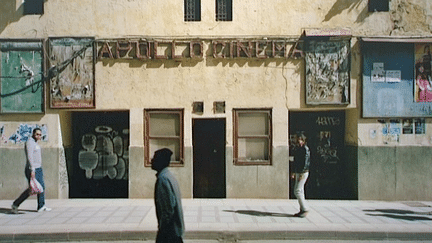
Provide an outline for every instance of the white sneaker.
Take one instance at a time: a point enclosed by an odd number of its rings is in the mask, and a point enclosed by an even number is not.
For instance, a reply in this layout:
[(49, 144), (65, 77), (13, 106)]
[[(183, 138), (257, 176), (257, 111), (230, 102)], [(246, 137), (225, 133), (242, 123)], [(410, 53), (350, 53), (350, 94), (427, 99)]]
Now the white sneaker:
[(13, 204), (11, 206), (11, 212), (14, 214), (18, 214), (18, 206), (17, 206)]
[(45, 206), (44, 206), (37, 210), (38, 212), (47, 211), (51, 211), (52, 209)]

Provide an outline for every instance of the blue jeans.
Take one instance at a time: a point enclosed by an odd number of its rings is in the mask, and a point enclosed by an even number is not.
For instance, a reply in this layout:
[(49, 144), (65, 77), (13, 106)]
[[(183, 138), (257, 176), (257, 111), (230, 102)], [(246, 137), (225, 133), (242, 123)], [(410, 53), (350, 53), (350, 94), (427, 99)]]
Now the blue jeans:
[(303, 212), (308, 211), (309, 209), (305, 199), (304, 188), (304, 186), (307, 180), (309, 173), (310, 172), (306, 172), (304, 173), (295, 173), (295, 180), (294, 193), (296, 197), (298, 200), (300, 207), (300, 211)]
[[(41, 208), (45, 205), (45, 195), (44, 197), (45, 189), (43, 172), (42, 168), (36, 168), (35, 171), (35, 176), (36, 180), (40, 183), (44, 190), (44, 192), (37, 195), (38, 206), (37, 207), (38, 211)], [(18, 207), (19, 207), (21, 203), (27, 199), (30, 195), (30, 190), (28, 187), (12, 204)], [(25, 175), (29, 182), (30, 182), (31, 175), (31, 171), (28, 167), (25, 170)]]

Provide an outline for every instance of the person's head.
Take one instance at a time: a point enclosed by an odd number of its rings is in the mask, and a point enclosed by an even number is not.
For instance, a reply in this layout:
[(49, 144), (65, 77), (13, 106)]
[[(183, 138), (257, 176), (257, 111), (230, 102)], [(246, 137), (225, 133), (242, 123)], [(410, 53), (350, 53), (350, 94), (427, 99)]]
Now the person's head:
[(423, 75), (425, 73), (425, 69), (423, 63), (418, 63), (417, 66), (417, 74), (415, 75)]
[(307, 139), (305, 135), (303, 134), (301, 134), (297, 136), (297, 142), (299, 146), (304, 146), (306, 142), (306, 138)]
[(160, 171), (167, 167), (170, 163), (171, 159), (171, 156), (173, 153), (170, 149), (166, 148), (165, 148), (155, 151), (154, 155), (151, 161), (152, 166), (151, 166), (153, 170)]
[(41, 140), (42, 136), (42, 132), (40, 128), (35, 128), (32, 133), (32, 137), (37, 141)]

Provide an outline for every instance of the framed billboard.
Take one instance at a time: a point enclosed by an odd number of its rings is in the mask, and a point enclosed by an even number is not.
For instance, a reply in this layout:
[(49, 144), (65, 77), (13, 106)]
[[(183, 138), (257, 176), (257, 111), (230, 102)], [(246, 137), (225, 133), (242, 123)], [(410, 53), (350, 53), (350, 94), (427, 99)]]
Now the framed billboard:
[(61, 38), (49, 38), (48, 44), (49, 54), (49, 60), (50, 68), (48, 73), (50, 81), (50, 108), (95, 108), (95, 83), (94, 76), (95, 67), (94, 38), (63, 37)]
[(410, 38), (402, 39), (382, 38), (362, 38), (362, 45), (363, 67), (363, 87), (362, 116), (368, 118), (403, 118), (426, 117), (432, 117), (432, 96), (431, 61), (430, 46), (432, 46), (432, 39), (424, 38), (420, 39)]
[(7, 39), (5, 40), (0, 40), (0, 89), (1, 93), (0, 100), (0, 113), (44, 113), (44, 82), (45, 82), (43, 58), (44, 54), (43, 50), (44, 40), (15, 40)]
[(335, 39), (314, 37), (312, 38), (307, 38), (305, 42), (305, 58), (306, 94), (306, 104), (312, 105), (333, 104), (342, 105), (349, 104), (350, 100), (349, 90), (350, 84), (350, 38)]

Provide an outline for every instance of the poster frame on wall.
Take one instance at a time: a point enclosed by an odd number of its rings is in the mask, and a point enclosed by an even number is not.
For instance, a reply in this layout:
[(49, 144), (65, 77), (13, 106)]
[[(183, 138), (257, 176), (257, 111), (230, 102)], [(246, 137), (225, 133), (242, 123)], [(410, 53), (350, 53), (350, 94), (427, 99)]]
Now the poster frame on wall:
[[(0, 39), (0, 60), (2, 60), (3, 50), (18, 51), (33, 51), (32, 55), (34, 60), (34, 51), (40, 52), (40, 63), (23, 63), (24, 59), (22, 54), (20, 54), (20, 66), (11, 67), (10, 70), (15, 71), (12, 76), (10, 73), (2, 73), (2, 65), (6, 64), (2, 62), (0, 66), (0, 114), (18, 114), (22, 113), (27, 114), (45, 114), (46, 95), (45, 97), (46, 67), (44, 59), (46, 54), (45, 50), (46, 40), (39, 38), (24, 39), (20, 38), (14, 38), (12, 39)], [(14, 80), (13, 82), (17, 84), (15, 88), (5, 91), (5, 88), (2, 89), (3, 82), (6, 78)], [(5, 102), (9, 97), (13, 98), (12, 102), (16, 104), (16, 108), (6, 109), (3, 106)], [(36, 99), (36, 101), (32, 103), (32, 97)]]
[(414, 68), (415, 68), (414, 73), (415, 74), (414, 81), (414, 102), (432, 102), (432, 73), (431, 68), (432, 62), (431, 49), (432, 43), (416, 43), (414, 46), (414, 61), (415, 59)]
[[(422, 61), (424, 53), (425, 46), (432, 46), (432, 37), (358, 37), (360, 41), (361, 52), (362, 56), (362, 111), (361, 113), (363, 118), (413, 118), (432, 117), (432, 87), (429, 101), (418, 99), (419, 91), (418, 83), (416, 78), (418, 65)], [(380, 79), (380, 73), (384, 76)]]
[(322, 36), (308, 37), (305, 40), (305, 77), (306, 105), (348, 105), (350, 102), (350, 89), (351, 49), (351, 36), (341, 36), (337, 37)]
[(51, 67), (48, 73), (49, 77), (50, 87), (49, 98), (50, 96), (50, 108), (96, 108), (95, 87), (95, 64), (96, 60), (95, 37), (50, 37), (47, 44), (49, 55), (49, 59), (47, 65)]

